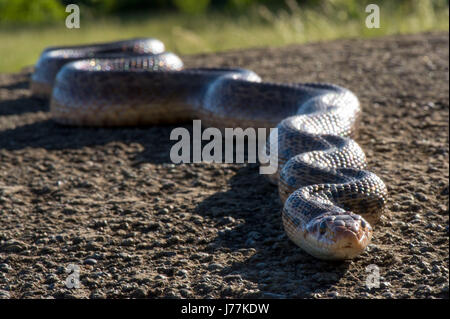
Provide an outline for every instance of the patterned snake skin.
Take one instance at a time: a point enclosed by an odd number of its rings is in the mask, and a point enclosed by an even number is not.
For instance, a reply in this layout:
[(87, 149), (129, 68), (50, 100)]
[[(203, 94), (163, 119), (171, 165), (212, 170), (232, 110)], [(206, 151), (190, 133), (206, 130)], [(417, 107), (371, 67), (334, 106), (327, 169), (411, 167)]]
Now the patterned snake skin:
[[(262, 82), (257, 74), (245, 69), (183, 69), (183, 63), (176, 55), (164, 52), (164, 45), (156, 39), (135, 39), (126, 41), (86, 46), (50, 48), (43, 52), (36, 66), (31, 85), (34, 94), (43, 97), (51, 97), (51, 113), (57, 122), (71, 125), (112, 126), (172, 123), (193, 119), (201, 119), (205, 125), (222, 128), (231, 127), (278, 128), (278, 134), (269, 135), (265, 149), (259, 156), (278, 160), (278, 171), (268, 178), (278, 185), (280, 197), (284, 205), (282, 216), (284, 227), (289, 238), (308, 253), (320, 259), (350, 259), (360, 254), (370, 242), (372, 235), (371, 223), (375, 223), (382, 213), (388, 193), (383, 182), (374, 174), (365, 170), (366, 162), (364, 153), (355, 141), (349, 138), (354, 135), (360, 111), (358, 99), (352, 92), (334, 85), (309, 83), (295, 84), (279, 84)], [(278, 152), (269, 152), (275, 149), (275, 142), (278, 146)]]

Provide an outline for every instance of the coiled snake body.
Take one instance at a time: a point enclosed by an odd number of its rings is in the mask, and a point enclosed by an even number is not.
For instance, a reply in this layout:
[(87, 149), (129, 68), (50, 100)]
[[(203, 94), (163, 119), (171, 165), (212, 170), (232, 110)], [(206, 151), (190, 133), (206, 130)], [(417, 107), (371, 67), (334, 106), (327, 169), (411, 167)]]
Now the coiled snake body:
[(308, 253), (322, 259), (348, 259), (359, 255), (370, 242), (372, 235), (371, 223), (376, 223), (383, 210), (387, 195), (385, 184), (374, 174), (365, 170), (365, 154), (352, 138), (360, 111), (359, 101), (353, 93), (336, 85), (315, 83), (279, 84), (264, 82), (252, 71), (241, 69), (183, 69), (183, 63), (176, 55), (164, 52), (164, 45), (156, 39), (135, 39), (125, 41), (88, 46), (49, 48), (43, 52), (36, 66), (31, 85), (33, 94), (51, 98), (51, 111), (54, 119), (59, 123), (73, 125), (106, 126), (170, 123), (199, 118), (207, 125), (221, 128), (230, 127), (278, 128), (278, 135), (271, 134), (267, 142), (269, 151), (277, 142), (278, 152), (261, 152), (261, 157), (275, 156), (279, 164), (277, 173), (268, 177), (278, 185), (280, 197), (284, 205), (282, 216), (284, 227), (289, 238)]

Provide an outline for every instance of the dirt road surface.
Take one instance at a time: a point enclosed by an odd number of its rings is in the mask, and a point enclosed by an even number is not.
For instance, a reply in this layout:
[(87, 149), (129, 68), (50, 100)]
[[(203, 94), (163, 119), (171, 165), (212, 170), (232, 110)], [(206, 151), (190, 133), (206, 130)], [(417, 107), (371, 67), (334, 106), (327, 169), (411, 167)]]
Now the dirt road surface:
[[(171, 164), (169, 135), (174, 126), (104, 129), (59, 126), (50, 119), (48, 104), (31, 97), (28, 83), (31, 73), (0, 74), (0, 297), (7, 298), (129, 298), (236, 297), (283, 298), (448, 298), (449, 266), (449, 144), (448, 137), (449, 121), (449, 33), (427, 33), (366, 40), (346, 40), (276, 48), (266, 48), (184, 57), (186, 66), (239, 66), (253, 70), (267, 80), (283, 82), (324, 81), (347, 87), (357, 94), (364, 109), (358, 142), (366, 152), (370, 169), (383, 179), (388, 187), (390, 195), (385, 215), (375, 229), (374, 239), (368, 250), (355, 260), (346, 262), (325, 262), (314, 259), (290, 242), (283, 231), (277, 189), (266, 181), (254, 164)], [(69, 264), (78, 265), (80, 272), (80, 287), (71, 289), (66, 286)], [(371, 265), (376, 265), (380, 275), (380, 286), (369, 288), (367, 282)]]

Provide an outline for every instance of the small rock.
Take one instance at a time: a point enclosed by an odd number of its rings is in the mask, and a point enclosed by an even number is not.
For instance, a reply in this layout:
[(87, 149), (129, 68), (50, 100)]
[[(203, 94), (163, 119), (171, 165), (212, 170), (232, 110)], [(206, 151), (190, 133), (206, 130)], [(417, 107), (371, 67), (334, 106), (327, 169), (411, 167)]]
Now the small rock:
[(90, 298), (93, 299), (105, 299), (105, 295), (102, 292), (98, 291), (94, 291), (90, 294)]
[(85, 259), (83, 263), (87, 265), (93, 265), (97, 264), (97, 260), (92, 258), (87, 258), (89, 259)]
[(449, 292), (449, 284), (447, 283), (443, 285), (441, 291), (443, 293), (444, 293), (448, 294)]
[(188, 276), (188, 271), (184, 269), (179, 269), (181, 270), (178, 270), (176, 274), (177, 276), (186, 277)]
[(224, 217), (219, 220), (219, 224), (221, 225), (232, 224), (230, 223), (235, 223), (235, 219), (233, 217), (229, 216), (226, 216)]
[(135, 242), (133, 238), (126, 238), (128, 239), (124, 239), (121, 243), (122, 246), (132, 246), (136, 243)]
[(138, 288), (136, 289), (132, 292), (131, 297), (136, 298), (142, 298), (146, 297), (147, 293), (143, 288)]
[(222, 269), (225, 267), (222, 264), (218, 263), (212, 263), (214, 264), (210, 264), (208, 267), (208, 270), (215, 270)]
[(333, 292), (329, 292), (327, 295), (328, 297), (332, 298), (336, 298), (340, 295), (339, 294), (337, 291), (331, 291)]
[(42, 255), (51, 255), (55, 253), (57, 251), (53, 248), (48, 246), (45, 246), (38, 252)]
[(441, 267), (440, 269), (438, 265), (434, 265), (432, 269), (431, 267), (431, 271), (434, 273), (440, 273), (441, 271)]
[(85, 245), (86, 250), (91, 251), (96, 251), (101, 249), (101, 245), (98, 243), (93, 241), (89, 241), (86, 245), (86, 247)]
[(59, 266), (58, 268), (57, 266), (56, 273), (57, 274), (61, 274), (65, 273), (65, 268), (63, 266)]
[(184, 288), (179, 290), (181, 296), (185, 298), (187, 298), (191, 296), (192, 296), (192, 292), (189, 290)]
[(389, 291), (387, 291), (383, 293), (382, 296), (389, 299), (393, 298), (393, 294)]
[(8, 272), (12, 270), (12, 268), (9, 264), (5, 263), (1, 263), (3, 264), (0, 264), (0, 271), (3, 272), (7, 273)]
[(420, 248), (420, 252), (424, 253), (427, 252), (434, 252), (435, 250), (433, 247), (429, 246), (430, 247), (422, 247)]
[(427, 196), (422, 193), (418, 193), (420, 192), (414, 194), (414, 195), (416, 199), (422, 202), (427, 202), (428, 200)]
[(101, 221), (96, 221), (94, 224), (94, 228), (100, 228), (108, 226), (108, 222), (105, 220), (99, 220)]
[(27, 244), (17, 240), (9, 240), (4, 243), (4, 244), (0, 246), (0, 251), (17, 253), (25, 250), (28, 248)]
[(81, 236), (78, 236), (76, 237), (72, 240), (73, 244), (77, 244), (81, 243), (85, 241), (85, 238)]
[(424, 295), (422, 294), (428, 295), (430, 294), (432, 290), (429, 286), (425, 285), (421, 285), (417, 288), (416, 293), (422, 295)]
[(163, 190), (165, 190), (170, 189), (175, 187), (175, 183), (171, 182), (167, 182), (163, 184), (160, 189)]
[(392, 285), (388, 282), (381, 282), (380, 284), (380, 288), (387, 289), (385, 288), (390, 288)]
[(181, 241), (180, 237), (175, 235), (175, 236), (170, 237), (167, 241), (167, 244), (172, 245), (176, 244), (180, 242), (181, 242)]
[(46, 284), (50, 284), (50, 285), (55, 283), (59, 281), (59, 278), (55, 275), (53, 274), (51, 274), (47, 276), (45, 282)]
[(68, 215), (73, 215), (77, 213), (77, 211), (75, 209), (71, 208), (67, 208), (69, 207), (65, 208), (62, 211), (63, 214)]
[(159, 274), (155, 276), (155, 279), (158, 280), (163, 281), (167, 280), (167, 277), (165, 275)]

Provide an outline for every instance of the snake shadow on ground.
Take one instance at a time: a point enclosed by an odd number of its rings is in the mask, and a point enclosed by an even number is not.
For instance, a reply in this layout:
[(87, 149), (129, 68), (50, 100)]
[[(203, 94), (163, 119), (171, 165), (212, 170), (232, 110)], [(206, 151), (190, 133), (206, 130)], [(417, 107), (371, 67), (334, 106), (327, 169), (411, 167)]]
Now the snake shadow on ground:
[[(279, 198), (276, 186), (269, 183), (264, 176), (259, 174), (258, 166), (254, 164), (243, 164), (228, 182), (230, 188), (222, 192), (217, 192), (200, 202), (195, 209), (197, 213), (207, 217), (216, 219), (221, 228), (216, 239), (208, 248), (210, 253), (224, 249), (233, 252), (245, 249), (254, 248), (254, 254), (243, 262), (235, 262), (221, 270), (221, 275), (231, 278), (235, 275), (258, 284), (264, 297), (272, 298), (299, 297), (309, 297), (313, 291), (326, 291), (346, 273), (349, 267), (349, 262), (330, 262), (318, 260), (304, 252), (287, 238), (283, 229), (281, 215), (282, 204)], [(236, 227), (232, 225), (234, 220), (242, 220)], [(290, 292), (286, 293), (286, 287), (291, 287)]]

